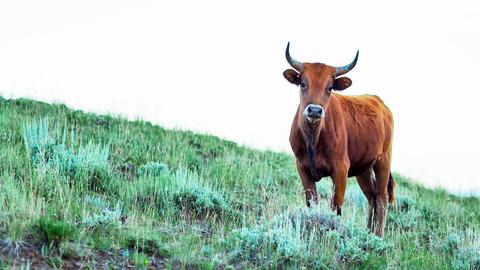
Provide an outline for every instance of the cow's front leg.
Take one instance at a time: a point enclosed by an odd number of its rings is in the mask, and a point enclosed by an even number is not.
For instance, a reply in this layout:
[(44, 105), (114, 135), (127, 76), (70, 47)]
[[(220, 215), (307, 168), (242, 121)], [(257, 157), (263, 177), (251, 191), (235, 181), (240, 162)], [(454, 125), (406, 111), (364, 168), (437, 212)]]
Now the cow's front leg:
[(348, 169), (344, 168), (342, 168), (337, 170), (332, 174), (333, 188), (333, 195), (331, 203), (332, 210), (337, 212), (337, 215), (341, 215), (341, 207), (344, 201), (344, 196), (347, 182), (348, 174)]
[(306, 202), (307, 206), (310, 207), (312, 201), (316, 204), (318, 204), (318, 197), (316, 188), (316, 184), (313, 178), (307, 173), (302, 169), (298, 162), (297, 163), (297, 168), (303, 185), (305, 194)]

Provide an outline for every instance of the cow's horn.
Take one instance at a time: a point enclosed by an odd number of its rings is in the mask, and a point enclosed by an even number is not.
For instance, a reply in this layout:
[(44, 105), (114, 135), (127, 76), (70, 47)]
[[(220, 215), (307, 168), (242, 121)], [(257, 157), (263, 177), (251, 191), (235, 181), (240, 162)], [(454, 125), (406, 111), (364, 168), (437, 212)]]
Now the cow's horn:
[(288, 62), (293, 68), (299, 72), (301, 72), (303, 68), (303, 63), (300, 62), (296, 60), (291, 57), (289, 51), (289, 47), (290, 43), (288, 42), (285, 54), (286, 58)]
[(356, 55), (354, 59), (350, 64), (340, 67), (336, 67), (336, 72), (335, 77), (340, 76), (348, 72), (354, 68), (357, 62), (359, 54), (359, 53), (358, 49)]

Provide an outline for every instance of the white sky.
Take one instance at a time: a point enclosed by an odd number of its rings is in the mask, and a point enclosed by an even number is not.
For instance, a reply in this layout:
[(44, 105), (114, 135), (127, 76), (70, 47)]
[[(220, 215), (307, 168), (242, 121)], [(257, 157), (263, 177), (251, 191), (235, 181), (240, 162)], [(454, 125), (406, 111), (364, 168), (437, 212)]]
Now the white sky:
[(210, 133), (256, 147), (290, 152), (288, 139), (291, 122), (298, 102), (298, 89), (283, 79), (282, 72), (289, 67), (283, 56), (287, 41), (291, 41), (291, 53), (297, 60), (321, 62), (337, 66), (350, 63), (357, 49), (361, 51), (358, 64), (349, 74), (354, 83), (344, 94), (370, 93), (380, 95), (395, 114), (394, 170), (420, 179), (428, 185), (440, 185), (453, 191), (474, 192), (480, 195), (480, 180), (475, 173), (480, 151), (480, 134), (478, 105), (479, 88), (476, 80), (480, 58), (480, 5), (475, 1), (382, 1), (235, 1), (12, 1), (0, 1), (0, 94), (6, 97), (30, 97), (43, 100), (63, 102), (73, 107), (90, 111), (120, 114), (132, 118), (142, 118), (169, 127), (177, 127)]

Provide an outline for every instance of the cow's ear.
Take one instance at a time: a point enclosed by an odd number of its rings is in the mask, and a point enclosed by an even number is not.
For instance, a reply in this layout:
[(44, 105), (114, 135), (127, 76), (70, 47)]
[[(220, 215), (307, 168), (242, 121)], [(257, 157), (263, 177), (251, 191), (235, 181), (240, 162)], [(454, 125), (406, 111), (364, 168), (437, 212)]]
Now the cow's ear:
[(292, 69), (288, 69), (283, 72), (284, 77), (291, 83), (297, 85), (301, 84), (300, 83), (300, 74), (296, 71)]
[(352, 82), (350, 78), (346, 77), (339, 77), (341, 78), (337, 78), (334, 80), (333, 89), (339, 91), (343, 90), (351, 86)]

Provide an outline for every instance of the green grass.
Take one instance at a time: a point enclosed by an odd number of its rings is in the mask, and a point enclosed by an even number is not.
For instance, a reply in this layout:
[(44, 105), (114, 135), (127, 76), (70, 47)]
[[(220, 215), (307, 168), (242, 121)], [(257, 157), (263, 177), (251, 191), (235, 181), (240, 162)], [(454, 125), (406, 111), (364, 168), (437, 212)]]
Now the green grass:
[(23, 99), (7, 100), (0, 98), (0, 268), (10, 266), (33, 267), (45, 264), (51, 267), (68, 267), (72, 261), (79, 261), (92, 268), (104, 265), (144, 268), (154, 264), (174, 269), (236, 269), (241, 268), (294, 269), (303, 267), (311, 269), (480, 269), (480, 201), (476, 198), (461, 198), (440, 190), (427, 189), (397, 174), (397, 205), (389, 210), (385, 239), (380, 239), (366, 232), (366, 201), (355, 180), (349, 181), (341, 218), (334, 216), (328, 207), (332, 182), (326, 178), (317, 184), (322, 200), (314, 209), (306, 209), (301, 185), (292, 155), (248, 148), (212, 136), (177, 130), (167, 130), (143, 121), (129, 121), (119, 118), (72, 110), (63, 105), (54, 105)]

